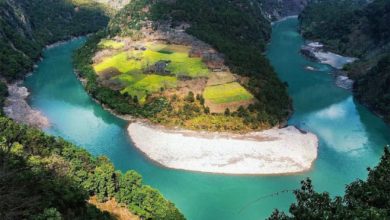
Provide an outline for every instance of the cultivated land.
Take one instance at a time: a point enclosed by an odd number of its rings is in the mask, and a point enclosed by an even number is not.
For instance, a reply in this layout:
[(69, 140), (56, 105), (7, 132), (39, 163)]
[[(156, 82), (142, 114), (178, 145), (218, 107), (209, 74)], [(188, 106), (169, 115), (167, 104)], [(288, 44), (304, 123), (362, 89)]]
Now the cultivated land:
[(234, 102), (251, 100), (255, 97), (251, 94), (237, 82), (231, 82), (233, 83), (228, 83), (224, 84), (209, 86), (206, 87), (204, 93), (204, 98), (216, 104), (229, 103)]
[(120, 42), (119, 42), (112, 40), (103, 39), (99, 44), (98, 46), (102, 48), (106, 48), (119, 49), (124, 47), (124, 43)]
[(255, 101), (254, 96), (245, 89), (231, 72), (225, 68), (215, 68), (213, 63), (207, 63), (202, 55), (195, 54), (193, 46), (173, 44), (164, 41), (160, 42), (156, 41), (132, 41), (128, 39), (115, 37), (117, 39), (102, 39), (99, 44), (100, 51), (96, 54), (93, 66), (103, 85), (127, 95), (138, 100), (142, 104), (146, 102), (148, 96), (155, 95), (171, 98), (172, 96), (185, 97), (190, 92), (199, 96), (203, 96), (207, 107), (209, 108), (211, 112), (220, 113), (224, 112), (227, 108), (232, 111), (236, 110), (242, 105), (243, 107), (247, 106)]

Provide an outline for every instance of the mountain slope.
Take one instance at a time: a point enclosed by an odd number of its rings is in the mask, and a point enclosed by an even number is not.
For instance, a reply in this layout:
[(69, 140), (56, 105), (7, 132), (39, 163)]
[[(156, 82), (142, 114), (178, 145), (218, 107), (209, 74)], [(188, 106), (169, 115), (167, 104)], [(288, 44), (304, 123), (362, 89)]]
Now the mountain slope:
[(103, 6), (90, 1), (76, 0), (67, 1), (21, 0), (3, 0), (0, 4), (0, 49), (2, 52), (0, 55), (0, 75), (8, 79), (13, 79), (22, 77), (26, 72), (30, 71), (34, 63), (39, 57), (43, 46), (52, 43), (69, 38), (71, 36), (76, 36), (94, 32), (104, 27), (107, 23), (108, 19), (103, 10)]
[(19, 125), (9, 119), (0, 117), (0, 190), (2, 197), (0, 204), (0, 218), (5, 220), (16, 219), (114, 219), (107, 213), (102, 213), (93, 206), (89, 205), (86, 201), (92, 196), (96, 196), (100, 202), (114, 198), (122, 205), (144, 219), (167, 219), (178, 220), (185, 219), (175, 206), (164, 198), (158, 191), (142, 183), (142, 177), (134, 171), (128, 171), (124, 174), (116, 170), (111, 162), (105, 157), (94, 158), (91, 154), (80, 148), (61, 139), (49, 136), (38, 130)]
[(358, 57), (359, 60), (345, 67), (349, 77), (355, 80), (354, 89), (354, 93), (357, 99), (380, 115), (384, 116), (386, 121), (390, 121), (390, 109), (386, 107), (390, 105), (388, 85), (383, 85), (387, 79), (387, 74), (385, 65), (389, 65), (386, 57), (390, 52), (390, 1), (386, 0), (376, 0), (372, 1), (358, 0), (350, 0), (340, 1), (332, 0), (328, 1), (322, 0), (317, 0), (308, 5), (299, 17), (302, 35), (308, 39), (320, 41), (326, 45), (328, 49), (345, 55)]

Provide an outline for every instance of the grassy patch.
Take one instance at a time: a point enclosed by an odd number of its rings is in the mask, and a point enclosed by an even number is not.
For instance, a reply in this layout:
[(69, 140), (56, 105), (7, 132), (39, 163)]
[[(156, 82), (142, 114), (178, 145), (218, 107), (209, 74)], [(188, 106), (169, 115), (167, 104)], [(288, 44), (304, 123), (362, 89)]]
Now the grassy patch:
[(245, 101), (250, 100), (254, 98), (252, 94), (250, 93), (243, 87), (238, 83), (236, 82), (232, 82), (234, 83), (230, 83), (219, 85), (211, 86), (207, 86), (203, 94), (204, 98), (216, 104), (231, 103), (229, 102)]
[(124, 43), (122, 42), (118, 42), (113, 40), (103, 39), (103, 41), (102, 39), (98, 45), (99, 47), (103, 48), (120, 49), (124, 47)]
[(177, 80), (176, 77), (168, 76), (164, 76), (153, 74), (149, 75), (143, 74), (122, 74), (117, 78), (129, 85), (120, 92), (126, 93), (132, 96), (137, 96), (140, 102), (140, 103), (144, 103), (147, 95), (148, 94), (160, 91), (162, 89), (175, 88), (177, 84)]
[(122, 73), (133, 72), (140, 71), (143, 67), (143, 63), (138, 61), (136, 58), (140, 56), (139, 54), (135, 53), (121, 52), (121, 53), (105, 59), (101, 62), (98, 64), (94, 65), (94, 70), (98, 73), (103, 71), (109, 68), (115, 68), (121, 72)]

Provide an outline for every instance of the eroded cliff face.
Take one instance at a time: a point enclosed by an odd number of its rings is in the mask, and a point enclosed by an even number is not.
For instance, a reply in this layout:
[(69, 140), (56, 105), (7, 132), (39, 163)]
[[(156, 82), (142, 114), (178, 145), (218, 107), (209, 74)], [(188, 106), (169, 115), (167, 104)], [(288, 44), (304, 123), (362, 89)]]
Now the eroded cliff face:
[(310, 0), (260, 0), (265, 16), (270, 20), (275, 21), (287, 16), (299, 15), (302, 10), (303, 10)]

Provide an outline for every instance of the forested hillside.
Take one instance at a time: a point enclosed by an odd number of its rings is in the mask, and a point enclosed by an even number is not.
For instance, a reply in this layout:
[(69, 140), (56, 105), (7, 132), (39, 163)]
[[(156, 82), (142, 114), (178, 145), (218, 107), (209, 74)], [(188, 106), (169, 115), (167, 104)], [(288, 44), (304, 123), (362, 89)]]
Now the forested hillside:
[(166, 219), (179, 220), (184, 218), (171, 202), (167, 201), (158, 191), (142, 183), (142, 177), (134, 171), (128, 171), (124, 174), (116, 170), (111, 162), (105, 157), (94, 158), (88, 152), (61, 139), (48, 136), (41, 131), (17, 124), (9, 119), (0, 117), (0, 190), (1, 197), (0, 204), (0, 219), (81, 219), (112, 219), (108, 213), (102, 213), (94, 207), (85, 202), (91, 196), (97, 196), (100, 202), (114, 198), (133, 212), (144, 219)]
[(390, 94), (388, 88), (387, 78), (388, 72), (384, 71), (388, 62), (386, 57), (390, 52), (390, 1), (386, 0), (376, 0), (372, 1), (360, 0), (347, 0), (343, 1), (331, 0), (318, 0), (309, 4), (299, 17), (302, 35), (308, 39), (320, 41), (325, 44), (328, 49), (345, 55), (358, 57), (359, 60), (345, 67), (349, 77), (355, 80), (354, 89), (354, 93), (359, 101), (363, 102), (370, 108), (384, 117), (386, 121), (390, 121)]
[[(80, 71), (81, 76), (88, 79), (87, 89), (93, 96), (119, 113), (151, 118), (157, 122), (165, 122), (177, 118), (176, 126), (191, 124), (189, 127), (217, 130), (237, 130), (267, 128), (284, 123), (291, 111), (291, 105), (285, 85), (280, 81), (268, 61), (263, 54), (271, 32), (270, 22), (263, 15), (259, 1), (245, 0), (234, 1), (214, 0), (210, 1), (202, 0), (157, 1), (145, 0), (135, 0), (120, 10), (110, 22), (107, 34), (102, 32), (100, 38), (107, 38), (117, 36), (123, 38), (130, 37), (134, 41), (141, 40), (156, 32), (173, 33), (184, 26), (185, 32), (210, 45), (223, 55), (224, 65), (228, 66), (231, 72), (241, 77), (243, 86), (252, 93), (256, 101), (246, 108), (240, 108), (240, 112), (232, 112), (226, 107), (225, 115), (207, 115), (211, 112), (204, 104), (203, 97), (197, 97), (200, 105), (191, 101), (182, 104), (185, 108), (178, 110), (176, 115), (170, 98), (157, 98), (152, 94), (148, 93), (148, 99), (143, 99), (144, 105), (139, 105), (139, 95), (134, 99), (135, 93), (131, 94), (122, 89), (113, 91), (100, 83), (103, 79), (96, 74), (91, 61), (99, 49), (99, 39), (92, 39), (78, 53), (75, 58), (76, 66)], [(116, 84), (122, 85), (128, 83), (129, 76), (126, 81), (116, 82)], [(118, 73), (114, 73), (113, 79), (118, 79)], [(157, 91), (163, 93), (165, 89), (161, 86), (161, 90)], [(210, 129), (211, 124), (217, 125)], [(109, 71), (111, 67), (101, 72)]]
[(367, 181), (357, 180), (346, 186), (346, 192), (344, 196), (337, 196), (334, 198), (327, 192), (316, 192), (310, 178), (302, 182), (301, 189), (293, 191), (297, 201), (290, 206), (289, 214), (276, 210), (268, 220), (301, 220), (324, 219), (390, 219), (390, 213), (390, 156), (389, 147), (386, 147), (380, 162), (377, 167), (369, 170)]
[(7, 88), (4, 82), (20, 79), (28, 72), (32, 70), (33, 65), (38, 59), (44, 46), (48, 44), (97, 31), (105, 27), (109, 19), (105, 11), (105, 6), (89, 0), (0, 0), (0, 146), (0, 219), (110, 219), (114, 218), (108, 213), (103, 213), (94, 206), (86, 202), (92, 196), (96, 196), (100, 202), (114, 199), (133, 213), (145, 219), (183, 219), (182, 214), (156, 190), (143, 184), (141, 176), (133, 171), (129, 171), (124, 174), (115, 170), (113, 164), (103, 157), (95, 158), (85, 151), (63, 140), (46, 135), (42, 132), (14, 122), (2, 116), (2, 109), (4, 100), (7, 94)]
[(32, 69), (33, 64), (39, 57), (42, 49), (44, 45), (52, 43), (69, 38), (71, 36), (78, 36), (97, 31), (105, 26), (108, 22), (108, 18), (103, 10), (103, 6), (90, 0), (53, 1), (37, 0), (4, 0), (0, 2), (0, 49), (2, 53), (0, 55), (0, 75), (9, 79), (19, 78)]

